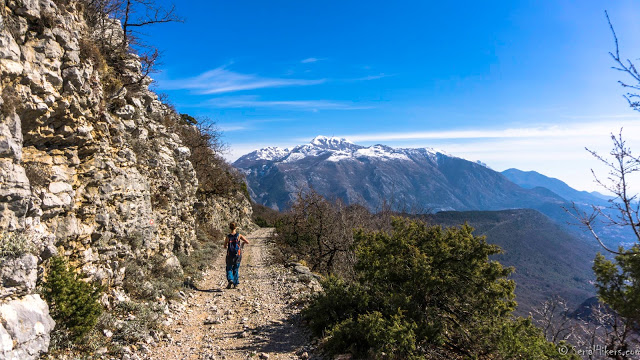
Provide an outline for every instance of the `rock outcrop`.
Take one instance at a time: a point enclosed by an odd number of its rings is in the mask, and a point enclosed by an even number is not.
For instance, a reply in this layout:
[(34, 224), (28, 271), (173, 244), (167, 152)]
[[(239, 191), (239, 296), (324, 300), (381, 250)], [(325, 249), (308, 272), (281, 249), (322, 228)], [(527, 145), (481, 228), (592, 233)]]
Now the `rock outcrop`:
[[(161, 254), (170, 263), (177, 263), (176, 252), (189, 252), (190, 241), (196, 237), (196, 222), (204, 220), (221, 229), (231, 220), (240, 222), (241, 226), (252, 227), (250, 202), (240, 194), (225, 198), (198, 195), (198, 179), (189, 158), (190, 151), (172, 129), (177, 114), (147, 88), (151, 80), (143, 74), (141, 62), (134, 54), (125, 58), (117, 78), (137, 85), (109, 92), (108, 72), (92, 53), (90, 30), (82, 14), (82, 1), (0, 0), (0, 230), (4, 233), (36, 234), (27, 255), (11, 259), (0, 259), (1, 281), (0, 300), (0, 350), (6, 358), (32, 359), (48, 347), (48, 333), (53, 325), (44, 302), (33, 293), (39, 264), (58, 251), (93, 280), (100, 281), (106, 289), (119, 287), (123, 279), (125, 258)], [(16, 330), (14, 314), (25, 329)]]

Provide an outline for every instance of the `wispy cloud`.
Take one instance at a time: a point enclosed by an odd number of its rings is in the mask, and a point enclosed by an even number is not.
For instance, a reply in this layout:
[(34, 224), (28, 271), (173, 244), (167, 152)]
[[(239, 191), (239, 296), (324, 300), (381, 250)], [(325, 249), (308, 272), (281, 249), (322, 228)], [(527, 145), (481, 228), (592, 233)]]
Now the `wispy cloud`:
[(373, 108), (370, 106), (360, 105), (355, 103), (335, 101), (325, 100), (262, 100), (255, 96), (237, 96), (233, 97), (221, 97), (212, 99), (206, 102), (205, 105), (216, 108), (271, 108), (295, 110), (309, 111), (330, 110), (359, 110)]
[(346, 81), (366, 81), (375, 80), (392, 76), (394, 75), (390, 75), (381, 73), (382, 74), (374, 75), (370, 75), (358, 78), (345, 80)]
[(300, 62), (304, 64), (310, 63), (314, 63), (320, 61), (326, 60), (326, 58), (319, 58), (311, 57), (301, 60)]
[[(495, 129), (490, 130), (482, 129), (431, 131), (399, 132), (373, 133), (352, 134), (343, 136), (353, 141), (361, 141), (365, 142), (376, 141), (401, 141), (405, 140), (470, 139), (511, 138), (570, 138), (596, 136), (605, 136), (611, 132), (615, 132), (620, 129), (621, 125), (620, 121), (610, 122), (576, 123), (564, 125), (545, 125), (534, 127)], [(626, 124), (625, 129), (626, 135), (633, 136), (640, 131), (640, 122), (637, 121)]]
[(248, 129), (249, 128), (245, 125), (231, 124), (220, 124), (219, 126), (218, 124), (218, 129), (224, 132), (228, 132), (239, 131)]
[(191, 90), (198, 94), (218, 94), (258, 89), (282, 87), (318, 85), (326, 82), (326, 79), (298, 79), (262, 77), (254, 74), (243, 74), (229, 70), (224, 66), (203, 73), (197, 76), (183, 79), (165, 80), (159, 83), (159, 87), (164, 90)]
[[(594, 169), (596, 173), (606, 175), (607, 169), (585, 150), (585, 146), (601, 154), (607, 154), (611, 148), (610, 133), (617, 134), (622, 126), (624, 139), (630, 143), (640, 143), (640, 117), (627, 118), (626, 116), (614, 117), (593, 115), (593, 119), (609, 117), (610, 121), (581, 121), (557, 125), (544, 124), (537, 126), (529, 126), (498, 129), (478, 129), (408, 132), (364, 133), (347, 135), (343, 134), (337, 135), (355, 142), (366, 143), (382, 143), (393, 146), (410, 147), (432, 147), (444, 149), (447, 153), (474, 161), (481, 160), (498, 171), (513, 167), (523, 170), (534, 170), (565, 181), (574, 188), (586, 190), (601, 190), (594, 182), (590, 169)], [(640, 175), (637, 180), (640, 184)]]

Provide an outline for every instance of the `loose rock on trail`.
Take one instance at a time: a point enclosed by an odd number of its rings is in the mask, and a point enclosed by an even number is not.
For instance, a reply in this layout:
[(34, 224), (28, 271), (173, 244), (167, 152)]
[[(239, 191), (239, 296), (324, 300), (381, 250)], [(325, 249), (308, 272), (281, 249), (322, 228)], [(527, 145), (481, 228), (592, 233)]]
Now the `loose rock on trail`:
[(245, 246), (240, 271), (240, 283), (237, 289), (226, 289), (225, 258), (224, 250), (216, 254), (212, 268), (206, 272), (204, 279), (197, 284), (197, 290), (187, 295), (186, 300), (170, 317), (167, 334), (164, 340), (151, 350), (148, 358), (161, 360), (184, 359), (301, 359), (318, 358), (311, 354), (312, 349), (310, 336), (301, 324), (300, 313), (302, 306), (301, 300), (306, 294), (319, 289), (318, 281), (309, 278), (308, 274), (297, 274), (296, 268), (287, 268), (271, 261), (270, 244), (266, 241), (273, 229), (259, 229), (246, 236), (251, 245)]

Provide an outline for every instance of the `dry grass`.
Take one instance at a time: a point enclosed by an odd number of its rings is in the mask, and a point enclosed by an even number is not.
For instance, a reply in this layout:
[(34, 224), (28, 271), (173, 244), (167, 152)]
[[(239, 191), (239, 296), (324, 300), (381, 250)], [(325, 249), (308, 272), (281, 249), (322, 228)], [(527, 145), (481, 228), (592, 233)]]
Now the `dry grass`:
[(6, 117), (11, 115), (15, 113), (19, 108), (21, 104), (20, 98), (17, 93), (12, 84), (7, 84), (3, 90), (1, 95), (2, 99), (2, 103), (0, 105), (0, 114)]

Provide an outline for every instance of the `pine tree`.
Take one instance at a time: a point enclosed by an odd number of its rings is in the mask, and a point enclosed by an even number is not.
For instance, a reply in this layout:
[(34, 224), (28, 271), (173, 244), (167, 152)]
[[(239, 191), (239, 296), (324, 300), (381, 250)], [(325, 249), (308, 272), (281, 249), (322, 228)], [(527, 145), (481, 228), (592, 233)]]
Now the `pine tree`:
[(82, 281), (74, 271), (70, 269), (67, 262), (64, 258), (58, 256), (51, 258), (47, 278), (43, 285), (43, 296), (50, 306), (52, 316), (56, 322), (56, 326), (68, 331), (73, 340), (78, 340), (90, 331), (95, 326), (102, 311), (102, 307), (98, 301), (101, 291), (97, 288), (86, 282)]

